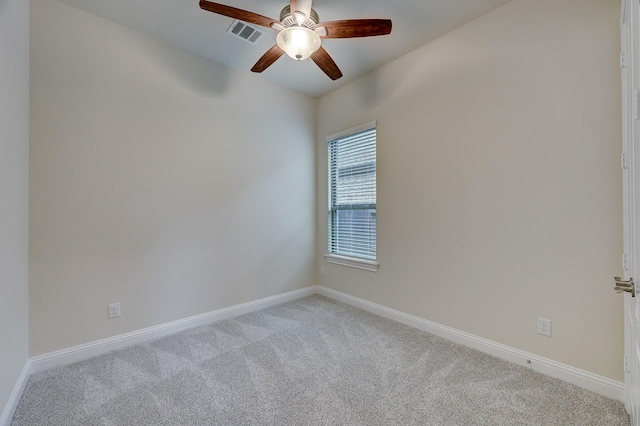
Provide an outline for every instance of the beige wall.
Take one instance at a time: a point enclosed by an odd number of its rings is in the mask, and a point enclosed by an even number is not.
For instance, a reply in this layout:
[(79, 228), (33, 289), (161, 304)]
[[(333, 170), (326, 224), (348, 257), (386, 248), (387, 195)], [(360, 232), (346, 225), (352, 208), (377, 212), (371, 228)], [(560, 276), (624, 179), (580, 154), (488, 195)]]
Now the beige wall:
[[(320, 100), (317, 115), (317, 259), (326, 249), (326, 135), (372, 120), (378, 120), (378, 233), (380, 269), (378, 274), (332, 265), (317, 283), (614, 379), (622, 381), (622, 299), (611, 290), (611, 276), (621, 271), (620, 106), (618, 2), (612, 0), (514, 1)], [(317, 111), (313, 100), (205, 60), (54, 1), (32, 1), (31, 290), (31, 356), (315, 284), (314, 234), (315, 207), (313, 136)], [(553, 338), (534, 332), (537, 316), (553, 320)], [(122, 302), (123, 317), (107, 320), (107, 303)]]
[(29, 2), (24, 0), (0, 0), (0, 422), (9, 398), (28, 359), (28, 163), (29, 141)]
[[(611, 0), (516, 0), (351, 84), (320, 99), (318, 117), (318, 260), (326, 250), (326, 135), (373, 120), (378, 121), (378, 252), (381, 265), (378, 274), (326, 263), (326, 276), (319, 279), (319, 284), (610, 378), (622, 381), (623, 333), (622, 297), (612, 291), (612, 275), (621, 273), (621, 113), (619, 55), (619, 2)], [(552, 319), (552, 338), (536, 334), (536, 317)]]
[[(55, 1), (36, 0), (32, 1), (31, 80), (31, 285), (31, 352), (33, 356), (304, 287), (314, 284), (315, 260), (315, 169), (314, 156), (315, 100), (262, 81), (249, 73), (234, 71)], [(121, 302), (122, 318), (107, 320), (107, 304)]]

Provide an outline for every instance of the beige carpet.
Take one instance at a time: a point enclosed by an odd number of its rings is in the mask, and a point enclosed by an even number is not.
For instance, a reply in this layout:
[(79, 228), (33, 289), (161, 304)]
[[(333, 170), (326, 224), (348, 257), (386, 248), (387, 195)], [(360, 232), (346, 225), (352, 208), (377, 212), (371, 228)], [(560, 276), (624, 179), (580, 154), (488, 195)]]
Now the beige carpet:
[(629, 425), (629, 420), (621, 403), (426, 333), (316, 295), (232, 319), (215, 323), (70, 365), (35, 374), (29, 381), (15, 414), (12, 425), (367, 425)]

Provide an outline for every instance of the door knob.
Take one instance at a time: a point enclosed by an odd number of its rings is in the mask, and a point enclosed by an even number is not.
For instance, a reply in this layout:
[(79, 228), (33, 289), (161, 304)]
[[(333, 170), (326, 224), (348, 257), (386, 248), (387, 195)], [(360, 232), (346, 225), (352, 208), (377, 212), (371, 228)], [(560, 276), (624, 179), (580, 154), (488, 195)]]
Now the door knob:
[(615, 291), (619, 293), (626, 292), (631, 293), (632, 297), (635, 297), (635, 284), (632, 278), (627, 281), (621, 279), (623, 278), (619, 277), (614, 277), (615, 283), (616, 283), (615, 287)]

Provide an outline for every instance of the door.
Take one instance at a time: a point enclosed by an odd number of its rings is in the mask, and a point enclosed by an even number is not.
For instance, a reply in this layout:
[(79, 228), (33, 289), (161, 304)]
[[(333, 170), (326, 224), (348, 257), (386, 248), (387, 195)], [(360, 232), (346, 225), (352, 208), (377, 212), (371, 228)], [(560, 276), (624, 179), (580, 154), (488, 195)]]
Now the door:
[(634, 173), (634, 169), (640, 171), (640, 0), (622, 0), (621, 27), (621, 52), (620, 63), (622, 71), (623, 129), (623, 150), (622, 157), (623, 179), (623, 208), (624, 246), (623, 264), (624, 276), (622, 280), (630, 282), (624, 293), (625, 361), (625, 373), (626, 407), (631, 416), (633, 426), (640, 426), (640, 294), (635, 298), (629, 290), (633, 290), (638, 285), (631, 279), (640, 280), (640, 206), (640, 173)]

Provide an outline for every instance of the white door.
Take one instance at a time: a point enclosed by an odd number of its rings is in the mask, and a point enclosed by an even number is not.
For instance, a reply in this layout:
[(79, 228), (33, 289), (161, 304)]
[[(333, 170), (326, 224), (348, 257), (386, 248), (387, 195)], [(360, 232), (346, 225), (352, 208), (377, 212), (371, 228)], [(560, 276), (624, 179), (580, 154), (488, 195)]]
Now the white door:
[[(637, 290), (638, 285), (631, 280), (639, 281), (640, 267), (640, 173), (634, 173), (634, 169), (640, 171), (640, 0), (622, 0), (621, 27), (621, 54), (623, 117), (623, 144), (622, 165), (623, 169), (624, 253), (623, 262), (624, 276), (622, 280), (629, 281), (629, 289)], [(624, 291), (625, 326), (625, 373), (626, 405), (631, 417), (633, 426), (640, 426), (640, 293), (634, 298), (631, 293)]]

